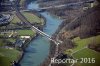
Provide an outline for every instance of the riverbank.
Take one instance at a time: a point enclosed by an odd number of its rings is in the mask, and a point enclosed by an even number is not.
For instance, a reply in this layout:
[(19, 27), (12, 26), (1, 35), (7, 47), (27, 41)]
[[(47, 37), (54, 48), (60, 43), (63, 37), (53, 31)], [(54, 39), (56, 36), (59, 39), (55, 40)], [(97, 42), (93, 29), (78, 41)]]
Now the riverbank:
[[(29, 29), (30, 26), (26, 26), (28, 25), (26, 24), (22, 21), (20, 19), (20, 14), (19, 16), (16, 12), (12, 11), (14, 12), (11, 12), (11, 16), (13, 16), (13, 19), (12, 19), (10, 24), (6, 26), (0, 27), (0, 30), (3, 32), (1, 33), (0, 31), (0, 39), (1, 41), (1, 39), (6, 41), (3, 43), (0, 41), (0, 54), (0, 58), (2, 58), (0, 61), (3, 61), (1, 62), (0, 63), (0, 65), (5, 66), (11, 66), (13, 64), (18, 65), (20, 61), (23, 57), (24, 55), (25, 49), (29, 44), (29, 43), (35, 39), (38, 35), (37, 33), (30, 31), (30, 27)], [(40, 27), (38, 28), (42, 30), (46, 22), (44, 21), (47, 21), (43, 19), (43, 17), (38, 14), (34, 12), (26, 12), (22, 14), (26, 16), (25, 17), (33, 24), (35, 24), (35, 26)], [(6, 59), (6, 55), (8, 55), (8, 54), (7, 54), (2, 51), (6, 51), (7, 53), (9, 52), (11, 53), (11, 57), (10, 58), (10, 53), (9, 56), (7, 56), (7, 58)], [(32, 19), (28, 19), (28, 17), (33, 17)], [(33, 22), (34, 20), (34, 18), (38, 20), (35, 20), (35, 22)], [(8, 63), (3, 63), (3, 62), (7, 62)], [(13, 52), (10, 52), (11, 50)], [(7, 49), (9, 50), (6, 50)], [(11, 60), (8, 60), (9, 59)]]
[[(39, 28), (37, 29), (43, 30), (43, 28), (46, 23), (46, 19), (40, 14), (36, 11), (34, 10), (30, 11), (28, 11), (28, 12), (33, 14), (42, 19), (43, 19), (43, 20), (42, 24), (41, 22), (39, 26), (38, 22), (37, 24), (32, 24), (35, 26)], [(29, 39), (31, 40), (26, 40), (22, 46), (22, 49), (23, 53), (21, 57), (17, 63), (18, 64), (20, 65), (20, 63), (23, 58), (25, 54), (25, 52), (27, 52), (25, 49), (27, 48), (31, 41), (35, 41), (33, 40), (38, 36), (37, 32), (36, 35), (33, 37)], [(26, 0), (22, 2), (24, 2), (24, 5), (26, 1)], [(24, 6), (25, 9), (25, 5)], [(26, 10), (27, 10), (27, 9), (26, 8)], [(25, 15), (24, 14), (24, 16), (25, 16)], [(28, 16), (28, 18), (29, 18), (29, 17)], [(40, 19), (40, 21), (41, 21), (41, 20)]]
[[(41, 30), (43, 30), (43, 28), (46, 24), (46, 20), (44, 16), (43, 16), (38, 12), (35, 10), (30, 10), (32, 11), (27, 11), (35, 15), (38, 15), (36, 16), (43, 19), (43, 23), (39, 26), (40, 25), (36, 26)], [(18, 62), (19, 65), (24, 56), (27, 51), (25, 49), (27, 48), (31, 41), (35, 41), (33, 40), (37, 38), (35, 37), (38, 37), (38, 34), (36, 34), (36, 36), (32, 38), (30, 38), (32, 39), (26, 42), (25, 43), (22, 47), (23, 48), (23, 52), (22, 56)], [(26, 0), (25, 0), (24, 2), (24, 6), (23, 6), (25, 10), (27, 10), (26, 7), (26, 2), (25, 4)]]
[[(53, 53), (49, 55), (49, 59), (48, 60), (50, 60), (50, 56), (52, 58), (54, 56), (55, 52), (55, 47), (52, 47), (56, 44), (52, 43), (52, 45), (50, 45), (50, 53)], [(41, 64), (41, 65), (45, 65), (46, 66), (45, 64), (47, 64), (44, 62), (42, 63)], [(54, 48), (54, 50), (53, 51), (52, 48), (53, 50)], [(47, 58), (46, 61), (47, 62)], [(54, 17), (54, 16), (53, 15), (53, 17)]]
[[(37, 39), (33, 40), (34, 41), (30, 43), (30, 44), (26, 49), (27, 53), (26, 51), (25, 54), (21, 62), (19, 63), (23, 66), (28, 66), (30, 64), (32, 66), (37, 66), (42, 63), (47, 56), (48, 56), (49, 52), (50, 45), (48, 44), (50, 44), (48, 40), (49, 39), (44, 39), (47, 37), (43, 37), (39, 36)], [(60, 24), (62, 20), (60, 20), (60, 19), (53, 16), (47, 12), (39, 12), (40, 14), (46, 18), (46, 25), (43, 30), (43, 32), (47, 33), (48, 35), (52, 35), (56, 30), (57, 29), (59, 24)], [(28, 9), (32, 10), (31, 9), (33, 10), (37, 8), (35, 7), (38, 7), (38, 3), (34, 2), (31, 2), (28, 7)], [(34, 8), (31, 8), (32, 7)]]
[[(95, 21), (95, 19), (99, 20), (99, 18), (100, 20), (99, 15), (96, 17), (95, 17), (97, 13), (98, 15), (100, 11), (99, 7), (100, 9), (99, 5), (97, 6), (95, 8), (95, 6), (89, 9), (85, 10), (84, 13), (81, 13), (80, 16), (75, 16), (78, 17), (74, 20), (70, 21), (66, 20), (67, 21), (62, 23), (64, 24), (61, 24), (60, 28), (58, 29), (56, 34), (54, 34), (55, 38), (58, 38), (64, 42), (61, 46), (60, 44), (59, 51), (60, 52), (61, 52), (65, 54), (66, 55), (72, 56), (70, 57), (74, 59), (87, 58), (95, 58), (95, 63), (91, 64), (93, 63), (79, 63), (80, 61), (79, 59), (78, 63), (76, 63), (73, 65), (80, 66), (78, 65), (85, 66), (93, 66), (100, 65), (99, 60), (100, 62), (99, 54), (100, 56), (100, 50), (97, 48), (100, 48), (100, 40), (99, 42), (100, 38), (100, 34), (98, 34), (98, 32), (96, 28), (97, 28), (97, 26), (96, 23), (97, 25), (99, 21)], [(51, 56), (48, 57), (44, 63), (45, 64), (41, 64), (41, 66), (47, 66), (50, 62), (51, 58), (53, 57), (52, 54), (54, 54), (54, 51), (53, 51), (51, 55)], [(67, 63), (63, 65), (61, 64), (62, 65), (58, 64), (57, 65), (55, 64), (50, 66), (71, 66), (67, 64)], [(54, 50), (55, 47), (56, 46), (52, 45), (53, 46), (52, 50)], [(99, 26), (98, 24), (98, 28), (100, 28)], [(73, 12), (71, 13), (72, 15), (73, 13)], [(92, 19), (92, 20), (90, 19), (91, 17)], [(83, 6), (82, 9), (84, 8)], [(89, 8), (89, 6), (87, 7)], [(70, 15), (70, 13), (68, 14)], [(95, 24), (96, 26), (94, 26)]]

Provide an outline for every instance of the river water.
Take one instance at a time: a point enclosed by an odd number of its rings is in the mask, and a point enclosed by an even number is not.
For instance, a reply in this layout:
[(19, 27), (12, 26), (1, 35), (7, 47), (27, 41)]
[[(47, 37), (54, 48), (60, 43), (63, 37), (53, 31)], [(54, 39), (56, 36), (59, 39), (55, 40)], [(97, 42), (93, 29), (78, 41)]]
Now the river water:
[[(39, 36), (34, 40), (32, 41), (26, 49), (26, 51), (24, 56), (20, 63), (21, 65), (22, 66), (37, 66), (44, 61), (44, 59), (48, 56), (49, 52), (50, 44), (49, 40), (45, 37), (41, 36)], [(62, 20), (61, 20), (56, 17), (52, 15), (49, 14), (51, 13), (45, 12), (41, 12), (43, 13), (39, 13), (41, 14), (46, 18), (47, 22), (46, 21), (46, 25), (43, 30), (43, 31), (48, 34), (51, 35), (54, 33), (60, 24)], [(36, 2), (32, 2), (26, 7), (29, 9), (38, 9), (39, 8), (37, 3)]]

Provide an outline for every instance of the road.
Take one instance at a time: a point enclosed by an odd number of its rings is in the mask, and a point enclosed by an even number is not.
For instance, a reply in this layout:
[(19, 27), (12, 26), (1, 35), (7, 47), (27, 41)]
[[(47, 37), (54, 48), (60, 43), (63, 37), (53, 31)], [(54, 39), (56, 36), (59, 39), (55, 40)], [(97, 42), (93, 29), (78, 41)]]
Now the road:
[[(58, 52), (59, 44), (61, 44), (63, 42), (59, 40), (54, 39), (56, 40), (52, 39), (52, 37), (40, 30), (34, 26), (32, 25), (31, 24), (25, 17), (25, 15), (24, 17), (22, 13), (21, 15), (21, 13), (18, 7), (17, 8), (18, 3), (15, 4), (13, 4), (15, 11), (17, 15), (22, 22), (24, 22), (31, 27), (31, 30), (34, 31), (34, 30), (38, 33), (43, 36), (46, 36), (49, 40), (53, 41), (56, 45), (55, 49), (56, 47), (54, 57), (57, 57), (58, 56)], [(14, 1), (17, 2), (17, 1), (18, 0)], [(48, 64), (51, 65), (51, 64), (52, 63)]]
[[(53, 41), (55, 44), (60, 44), (61, 42), (60, 40), (57, 40), (57, 41), (53, 39), (53, 40), (52, 37), (37, 28), (35, 26), (31, 25), (31, 23), (25, 18), (25, 16), (23, 16), (23, 14), (21, 14), (19, 7), (17, 7), (18, 3), (16, 3), (17, 2), (17, 0), (15, 1), (15, 3), (13, 3), (14, 9), (15, 9), (17, 15), (22, 22), (24, 22), (31, 27), (31, 29), (33, 31), (35, 30), (37, 33), (39, 33), (40, 35), (45, 36), (50, 40)], [(16, 4), (15, 3), (16, 3)]]
[(57, 8), (65, 7), (74, 6), (78, 6), (79, 4), (79, 6), (85, 3), (91, 3), (95, 1), (93, 0), (89, 0), (91, 1), (86, 1), (82, 2), (72, 3), (60, 5), (51, 6), (47, 7), (39, 8), (40, 10), (44, 9)]

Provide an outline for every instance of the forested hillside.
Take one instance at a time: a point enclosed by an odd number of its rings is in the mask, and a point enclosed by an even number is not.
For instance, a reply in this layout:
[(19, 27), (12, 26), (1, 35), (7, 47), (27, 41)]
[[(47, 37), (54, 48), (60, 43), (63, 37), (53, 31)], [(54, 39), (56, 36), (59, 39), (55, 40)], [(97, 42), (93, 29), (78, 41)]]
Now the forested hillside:
[[(64, 20), (61, 24), (58, 29), (53, 36), (54, 39), (59, 39), (63, 41), (64, 42), (60, 45), (59, 46), (59, 54), (62, 53), (66, 55), (66, 54), (70, 56), (72, 57), (70, 58), (78, 58), (78, 59), (83, 57), (86, 58), (93, 58), (93, 56), (96, 60), (96, 63), (92, 64), (83, 64), (77, 63), (73, 65), (78, 66), (91, 66), (100, 65), (99, 60), (100, 62), (99, 54), (100, 56), (100, 40), (99, 42), (100, 38), (100, 4), (97, 3), (100, 3), (96, 1), (92, 3), (91, 2), (82, 4), (83, 5), (69, 6), (70, 7), (54, 8), (48, 9), (46, 10)], [(86, 0), (62, 0), (64, 1), (58, 0), (53, 1), (55, 0), (48, 2), (46, 2), (46, 1), (41, 4), (40, 3), (40, 7), (54, 6), (57, 5), (73, 3), (82, 2)], [(44, 66), (45, 66), (50, 62), (50, 58), (52, 58), (55, 51), (54, 52), (55, 48), (55, 45), (53, 44), (51, 44), (51, 48), (49, 49), (51, 49), (50, 53), (49, 58), (48, 57), (43, 65)], [(65, 66), (69, 64), (65, 64), (61, 65), (59, 64), (55, 64), (51, 66)], [(85, 55), (83, 54), (86, 53)], [(89, 53), (91, 54), (88, 54)]]

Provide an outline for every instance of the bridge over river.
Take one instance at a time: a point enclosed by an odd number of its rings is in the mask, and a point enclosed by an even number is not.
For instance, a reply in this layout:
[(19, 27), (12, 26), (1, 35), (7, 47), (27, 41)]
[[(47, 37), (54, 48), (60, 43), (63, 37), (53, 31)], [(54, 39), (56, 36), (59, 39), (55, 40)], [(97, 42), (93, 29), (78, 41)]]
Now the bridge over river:
[[(53, 38), (44, 32), (40, 30), (36, 27), (31, 24), (25, 17), (26, 16), (22, 16), (24, 15), (19, 11), (21, 10), (17, 7), (17, 3), (16, 5), (13, 3), (14, 8), (17, 15), (19, 17), (22, 22), (24, 22), (31, 27), (31, 30), (35, 31), (34, 30), (41, 35), (46, 37), (50, 40), (54, 42), (54, 43), (58, 45), (59, 44), (63, 42), (59, 40), (57, 39), (58, 40), (55, 39), (51, 39)], [(23, 11), (27, 11), (29, 10), (25, 10)]]
[[(15, 4), (13, 4), (14, 5), (14, 9), (15, 9), (16, 13), (17, 14), (21, 21), (25, 22), (28, 25), (31, 27), (31, 30), (33, 30), (34, 31), (35, 30), (38, 33), (43, 36), (47, 37), (49, 40), (53, 41), (56, 44), (56, 47), (55, 47), (55, 54), (54, 55), (55, 58), (58, 55), (58, 48), (60, 43), (61, 44), (63, 42), (57, 39), (52, 39), (52, 36), (48, 35), (48, 34), (46, 34), (46, 33), (38, 29), (38, 28), (32, 25), (31, 24), (25, 17), (25, 16), (23, 16), (23, 14), (21, 14), (21, 12), (17, 6), (17, 4), (15, 5)], [(66, 5), (66, 4), (65, 5), (59, 5), (59, 6), (50, 6), (50, 7), (44, 7), (44, 8), (41, 8), (39, 9), (40, 11), (41, 9), (49, 9), (49, 8), (60, 8), (60, 7), (64, 7), (64, 6), (70, 6), (74, 4), (75, 6), (76, 4), (82, 4), (83, 2), (79, 2), (79, 3), (73, 3), (73, 4), (71, 3)], [(48, 65), (51, 66), (51, 63)], [(30, 11), (30, 10), (26, 10), (26, 11)], [(37, 55), (35, 57), (37, 57)], [(40, 47), (39, 50), (40, 50)], [(31, 58), (33, 58), (31, 57)], [(33, 61), (33, 59), (32, 60)], [(16, 0), (17, 1), (17, 0)], [(25, 10), (24, 10), (25, 11)], [(33, 46), (32, 46), (33, 47)], [(42, 48), (43, 49), (43, 48)], [(32, 55), (33, 56), (33, 55)], [(36, 58), (37, 59), (37, 58)], [(39, 58), (38, 58), (39, 59)], [(25, 60), (24, 60), (25, 61)], [(39, 60), (38, 60), (39, 61)]]

